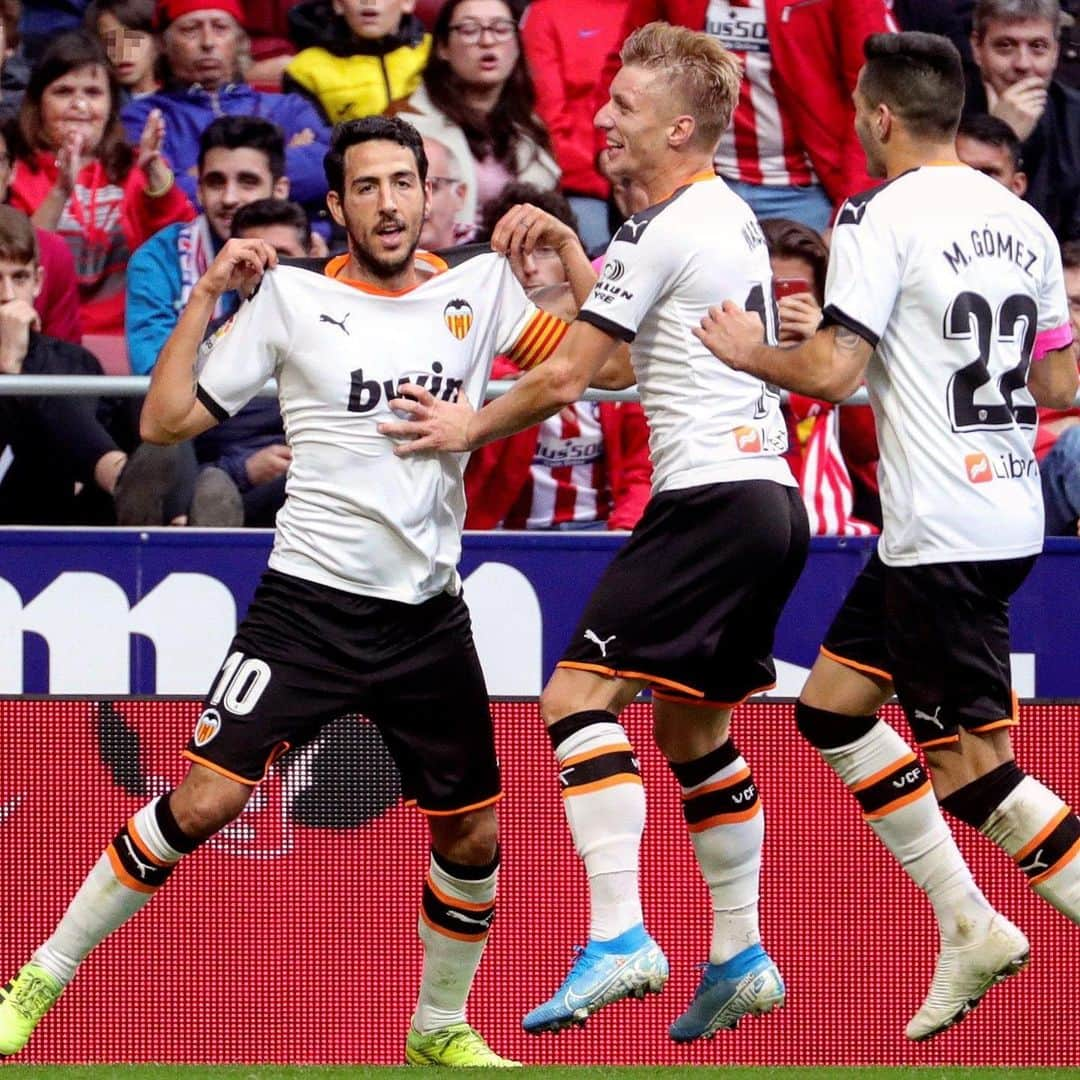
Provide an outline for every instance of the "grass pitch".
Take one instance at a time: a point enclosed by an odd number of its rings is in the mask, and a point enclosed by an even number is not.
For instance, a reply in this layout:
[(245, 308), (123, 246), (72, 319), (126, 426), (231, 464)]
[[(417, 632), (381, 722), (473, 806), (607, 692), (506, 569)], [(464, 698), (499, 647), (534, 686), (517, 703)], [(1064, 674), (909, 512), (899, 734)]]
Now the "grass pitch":
[[(1079, 1072), (1073, 1068), (1030, 1068), (899, 1067), (823, 1068), (708, 1066), (672, 1067), (534, 1067), (524, 1068), (520, 1080), (704, 1080), (715, 1075), (716, 1080), (1006, 1080), (1010, 1078), (1031, 1078), (1035, 1080), (1076, 1080)], [(421, 1079), (426, 1073), (422, 1070), (385, 1066), (209, 1066), (145, 1065), (48, 1066), (0, 1065), (0, 1080), (390, 1080), (406, 1074)], [(507, 1076), (502, 1069), (469, 1070), (469, 1076)]]

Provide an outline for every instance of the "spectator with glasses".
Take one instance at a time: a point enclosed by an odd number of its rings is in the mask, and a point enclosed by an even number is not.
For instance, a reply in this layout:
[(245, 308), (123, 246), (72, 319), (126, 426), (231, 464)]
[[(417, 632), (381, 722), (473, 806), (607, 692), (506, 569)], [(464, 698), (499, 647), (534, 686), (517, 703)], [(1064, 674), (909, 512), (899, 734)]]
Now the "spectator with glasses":
[(418, 115), (437, 122), (430, 125), (421, 120), (423, 133), (442, 142), (460, 163), (460, 179), (466, 185), (466, 202), (460, 217), (463, 222), (479, 224), (484, 203), (496, 198), (511, 181), (527, 182), (545, 191), (556, 187), (561, 173), (552, 155), (548, 132), (534, 112), (535, 92), (519, 45), (518, 24), (522, 7), (520, 0), (449, 0), (440, 10), (433, 29), (434, 47), (421, 84), (400, 112), (410, 122)]

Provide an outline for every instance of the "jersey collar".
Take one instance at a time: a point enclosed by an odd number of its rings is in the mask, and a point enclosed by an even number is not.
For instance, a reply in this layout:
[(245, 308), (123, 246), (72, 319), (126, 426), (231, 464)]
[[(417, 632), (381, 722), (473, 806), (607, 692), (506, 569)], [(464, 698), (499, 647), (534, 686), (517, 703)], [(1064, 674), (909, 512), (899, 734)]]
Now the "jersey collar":
[(448, 264), (438, 256), (428, 252), (418, 250), (415, 255), (416, 262), (424, 264), (431, 272), (416, 284), (400, 290), (388, 290), (372, 284), (345, 277), (341, 274), (349, 260), (348, 252), (332, 258), (324, 266), (324, 274), (328, 277), (368, 294), (389, 297), (402, 296), (414, 290), (432, 277), (449, 270)]

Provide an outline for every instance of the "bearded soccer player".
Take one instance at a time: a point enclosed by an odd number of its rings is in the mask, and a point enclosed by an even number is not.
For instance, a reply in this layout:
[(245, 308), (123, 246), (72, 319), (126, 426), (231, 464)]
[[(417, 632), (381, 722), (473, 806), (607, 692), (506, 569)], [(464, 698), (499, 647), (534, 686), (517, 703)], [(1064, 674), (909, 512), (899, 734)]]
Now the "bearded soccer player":
[[(654, 492), (644, 515), (594, 591), (571, 642), (541, 697), (541, 709), (557, 759), (570, 831), (589, 877), (589, 942), (558, 991), (523, 1019), (527, 1032), (552, 1031), (578, 1023), (615, 1000), (661, 990), (668, 976), (668, 960), (644, 927), (638, 873), (645, 804), (638, 764), (618, 714), (645, 687), (652, 687), (656, 739), (682, 789), (685, 818), (712, 904), (712, 939), (703, 977), (689, 1006), (669, 1028), (673, 1040), (688, 1042), (736, 1025), (743, 1016), (769, 1012), (785, 1000), (783, 980), (761, 943), (757, 911), (764, 818), (751, 770), (728, 734), (733, 705), (775, 682), (772, 648), (776, 622), (805, 561), (809, 535), (805, 511), (783, 454), (787, 439), (777, 394), (758, 378), (730, 372), (696, 342), (691, 332), (718, 296), (737, 293), (775, 328), (769, 255), (751, 209), (713, 174), (713, 155), (739, 97), (740, 71), (736, 59), (711, 37), (655, 22), (633, 33), (621, 49), (622, 66), (595, 121), (606, 136), (603, 169), (617, 183), (632, 182), (647, 193), (649, 206), (626, 220), (608, 249), (601, 277), (556, 356), (516, 382), (510, 393), (475, 412), (416, 390), (417, 400), (398, 402), (413, 419), (383, 425), (388, 434), (416, 439), (399, 453), (465, 450), (539, 422), (575, 400), (621, 342), (630, 342), (630, 355), (650, 429)], [(511, 251), (546, 242), (528, 209), (501, 223), (492, 240)]]
[[(463, 249), (456, 266), (416, 249), (431, 194), (421, 136), (401, 119), (369, 118), (339, 126), (326, 161), (330, 213), (348, 232), (349, 252), (312, 268), (278, 265), (274, 250), (262, 239), (229, 240), (197, 285), (156, 365), (142, 418), (143, 437), (163, 444), (193, 437), (241, 409), (271, 376), (276, 377), (292, 459), (269, 566), (216, 679), (186, 752), (191, 768), (176, 789), (148, 804), (125, 823), (91, 871), (55, 930), (0, 995), (0, 1054), (17, 1053), (93, 947), (140, 909), (167, 879), (178, 862), (238, 815), (276, 757), (311, 740), (328, 721), (348, 712), (362, 712), (377, 725), (402, 774), (404, 794), (428, 817), (432, 846), (419, 923), (425, 966), (405, 1049), (408, 1063), (458, 1066), (508, 1066), (465, 1020), (465, 1005), (493, 916), (498, 862), (496, 804), (501, 791), (488, 700), (456, 569), (464, 508), (461, 457), (449, 453), (401, 459), (377, 429), (401, 383), (411, 381), (448, 400), (462, 387), (479, 399), (494, 355), (504, 353), (526, 369), (545, 358), (566, 334), (566, 325), (527, 300), (506, 258), (489, 250)], [(252, 290), (259, 289), (200, 351), (200, 343), (219, 296), (232, 289)], [(582, 298), (596, 277), (576, 244), (567, 266)]]
[[(1038, 470), (1032, 450), (1037, 405), (1067, 408), (1077, 391), (1077, 370), (1058, 243), (1039, 214), (994, 180), (960, 163), (953, 147), (964, 95), (960, 56), (948, 41), (930, 34), (871, 35), (855, 96), (857, 130), (873, 174), (890, 181), (845, 203), (834, 229), (822, 330), (789, 352), (761, 345), (758, 320), (729, 302), (712, 310), (696, 333), (728, 365), (813, 397), (842, 400), (866, 378), (879, 432), (884, 528), (876, 551), (835, 618), (797, 705), (798, 726), (853, 793), (870, 825), (931, 901), (939, 924), (941, 949), (928, 996), (907, 1027), (908, 1038), (925, 1041), (962, 1019), (994, 984), (1022, 968), (1030, 951), (1025, 935), (991, 907), (970, 877), (936, 802), (1008, 852), (1036, 892), (1076, 923), (1080, 918), (1080, 821), (1058, 796), (1016, 764), (1009, 735), (1018, 717), (1010, 682), (1009, 603), (1043, 545), (1043, 512)], [(932, 789), (909, 745), (875, 714), (894, 691), (932, 771)]]

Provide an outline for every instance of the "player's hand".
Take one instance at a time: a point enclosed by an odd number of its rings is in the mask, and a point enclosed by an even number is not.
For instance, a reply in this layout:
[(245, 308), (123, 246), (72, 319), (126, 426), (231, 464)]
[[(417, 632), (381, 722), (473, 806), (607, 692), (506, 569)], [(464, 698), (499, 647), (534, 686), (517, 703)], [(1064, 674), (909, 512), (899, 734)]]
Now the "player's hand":
[(244, 462), (245, 471), (249, 482), (255, 486), (274, 480), (286, 472), (292, 460), (292, 450), (285, 444), (272, 444), (261, 449), (250, 455)]
[(513, 259), (530, 254), (538, 247), (554, 248), (560, 255), (567, 246), (580, 246), (580, 242), (572, 229), (559, 219), (531, 204), (518, 204), (506, 212), (496, 225), (491, 238), (491, 245), (494, 250)]
[(755, 347), (764, 341), (764, 326), (756, 313), (746, 311), (731, 300), (725, 300), (720, 307), (711, 307), (701, 321), (700, 327), (692, 328), (693, 334), (718, 358), (735, 370), (744, 371), (750, 369), (750, 357)]
[(394, 451), (397, 456), (404, 457), (423, 452), (464, 452), (473, 449), (468, 435), (475, 412), (463, 392), (459, 392), (454, 403), (435, 398), (426, 388), (408, 382), (399, 388), (399, 396), (389, 401), (389, 407), (396, 412), (406, 414), (410, 419), (383, 422), (378, 425), (378, 431), (391, 438), (407, 440), (396, 446)]
[(274, 268), (278, 261), (275, 249), (263, 239), (250, 238), (246, 239), (229, 239), (195, 287), (216, 299), (226, 292), (236, 290), (246, 297), (254, 290), (266, 270)]
[(807, 292), (793, 294), (779, 298), (778, 306), (780, 324), (779, 331), (779, 340), (781, 345), (796, 345), (813, 337), (817, 330), (822, 318), (822, 310), (813, 294)]
[(1047, 96), (1047, 86), (1040, 76), (1030, 76), (1014, 83), (999, 94), (987, 85), (988, 112), (1007, 123), (1022, 142), (1027, 140), (1033, 132), (1046, 108)]
[(30, 303), (19, 298), (0, 304), (0, 374), (19, 374), (29, 346), (29, 335), (31, 330), (40, 332), (41, 326), (39, 315)]

